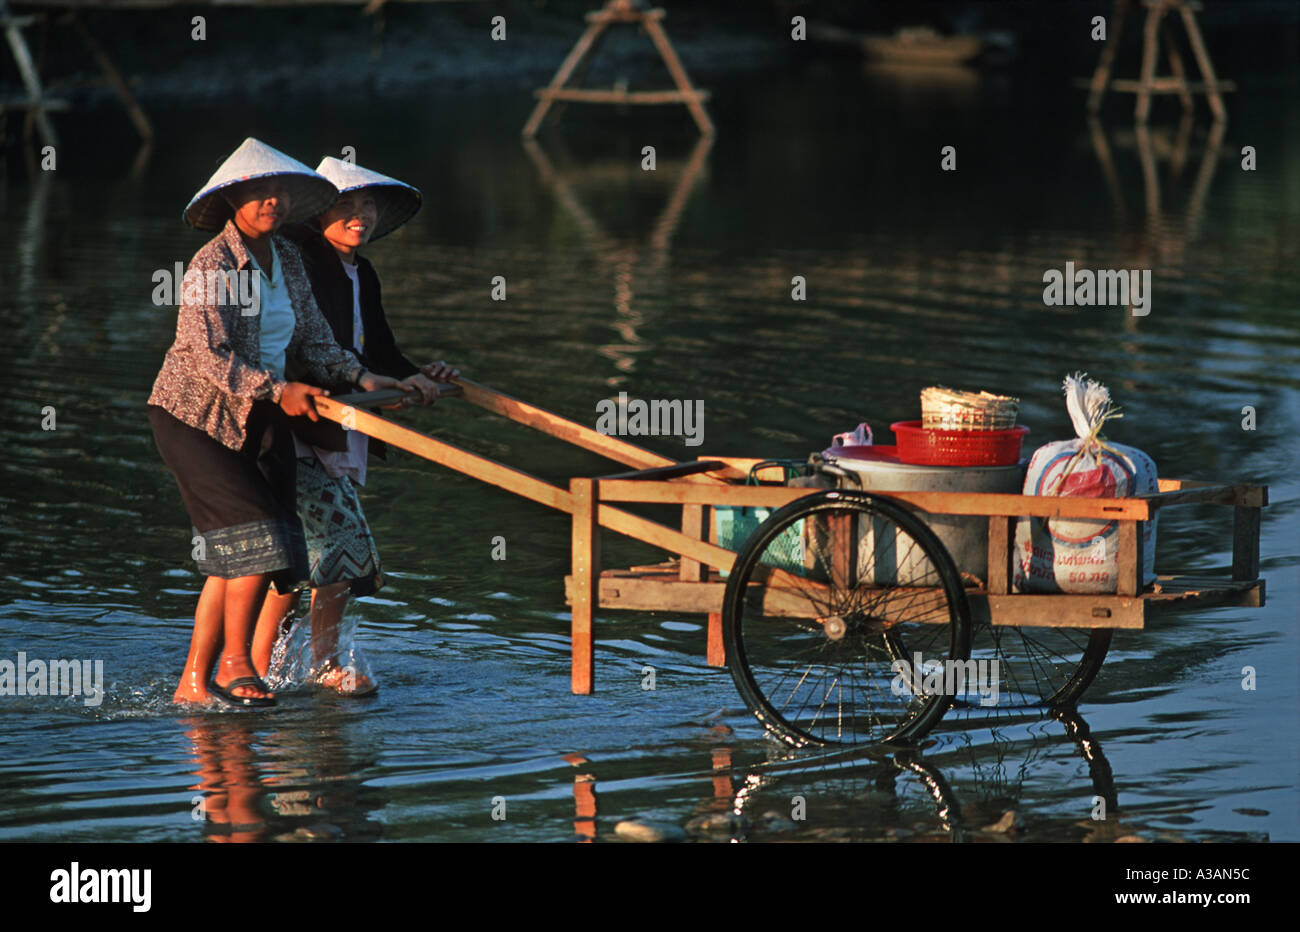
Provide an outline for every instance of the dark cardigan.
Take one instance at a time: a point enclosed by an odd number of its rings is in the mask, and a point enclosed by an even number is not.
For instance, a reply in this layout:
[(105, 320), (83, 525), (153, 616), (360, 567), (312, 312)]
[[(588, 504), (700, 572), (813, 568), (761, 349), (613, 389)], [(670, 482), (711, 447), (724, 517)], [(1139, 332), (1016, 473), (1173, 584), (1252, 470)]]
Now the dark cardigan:
[[(306, 225), (295, 224), (283, 228), (284, 234), (299, 246), (310, 283), (319, 308), (342, 348), (354, 352), (353, 311), (353, 290), (351, 280), (344, 270), (336, 252), (319, 232)], [(402, 379), (421, 371), (398, 348), (382, 306), (379, 280), (370, 262), (358, 255), (356, 259), (359, 286), (362, 322), (365, 338), (363, 351), (359, 354), (361, 363), (366, 369), (377, 374)], [(326, 425), (322, 431), (314, 425), (312, 437), (303, 439), (324, 449), (346, 450), (346, 440), (342, 428), (333, 422), (321, 421), (316, 425)], [(381, 458), (386, 458), (386, 444), (372, 437), (369, 446), (370, 451)], [(355, 391), (351, 386), (329, 386), (336, 394)]]

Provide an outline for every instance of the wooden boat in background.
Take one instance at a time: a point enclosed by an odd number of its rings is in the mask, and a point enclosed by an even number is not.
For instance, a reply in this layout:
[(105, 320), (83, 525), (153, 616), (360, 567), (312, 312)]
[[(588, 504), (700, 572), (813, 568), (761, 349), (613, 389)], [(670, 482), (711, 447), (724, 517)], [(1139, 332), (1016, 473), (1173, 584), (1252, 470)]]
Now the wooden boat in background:
[(979, 56), (984, 49), (984, 42), (980, 37), (971, 35), (944, 36), (928, 26), (902, 28), (892, 35), (859, 34), (828, 24), (809, 24), (809, 37), (824, 43), (856, 48), (870, 60), (896, 65), (945, 66), (965, 64)]

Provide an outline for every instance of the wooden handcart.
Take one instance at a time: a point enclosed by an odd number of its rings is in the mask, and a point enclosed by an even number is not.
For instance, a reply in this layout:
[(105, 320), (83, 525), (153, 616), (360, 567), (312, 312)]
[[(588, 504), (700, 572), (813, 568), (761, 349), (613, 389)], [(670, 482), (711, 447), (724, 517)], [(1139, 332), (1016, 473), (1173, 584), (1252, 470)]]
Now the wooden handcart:
[[(991, 493), (881, 492), (777, 484), (784, 478), (783, 470), (737, 456), (678, 462), (462, 378), (447, 392), (460, 395), (465, 401), (608, 458), (633, 470), (593, 478), (573, 478), (566, 489), (367, 412), (360, 406), (392, 399), (396, 392), (316, 399), (317, 411), (405, 451), (569, 514), (572, 522), (571, 574), (566, 577), (566, 597), (572, 607), (572, 690), (575, 694), (591, 694), (594, 685), (593, 623), (596, 607), (708, 615), (706, 662), (728, 667), (749, 708), (777, 736), (794, 745), (908, 742), (925, 735), (954, 704), (979, 711), (989, 697), (953, 689), (952, 672), (939, 689), (929, 688), (932, 674), (954, 670), (958, 678), (984, 675), (991, 669), (1001, 682), (991, 711), (1072, 707), (1097, 675), (1115, 630), (1144, 628), (1148, 620), (1168, 610), (1264, 604), (1264, 581), (1259, 577), (1260, 510), (1267, 504), (1267, 487), (1178, 480), (1159, 480), (1159, 493), (1109, 500)], [(1113, 594), (1021, 594), (1012, 591), (1014, 525), (1018, 517), (1096, 519), (1117, 535), (1119, 577)], [(1153, 587), (1142, 585), (1142, 525), (1167, 507), (1190, 504), (1228, 506), (1233, 510), (1233, 563), (1230, 578), (1162, 576)], [(988, 571), (986, 580), (961, 573), (925, 519), (928, 516), (975, 516), (988, 521)], [(601, 569), (601, 532), (613, 530), (674, 554), (675, 560), (627, 569)], [(734, 551), (718, 544), (713, 509), (775, 509)], [(672, 505), (682, 509), (679, 529), (624, 510), (623, 505)]]

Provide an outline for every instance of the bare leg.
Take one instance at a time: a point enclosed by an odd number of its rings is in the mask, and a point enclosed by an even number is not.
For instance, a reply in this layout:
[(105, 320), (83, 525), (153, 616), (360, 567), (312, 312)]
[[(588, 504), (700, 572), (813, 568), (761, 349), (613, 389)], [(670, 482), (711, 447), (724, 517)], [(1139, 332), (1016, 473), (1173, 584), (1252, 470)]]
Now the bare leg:
[[(256, 675), (250, 654), (250, 645), (255, 624), (269, 584), (269, 575), (259, 574), (226, 580), (224, 623), (225, 639), (218, 669), (214, 681), (224, 687), (236, 678)], [(250, 686), (241, 686), (232, 691), (233, 695), (243, 698), (272, 697), (271, 692)]]
[(207, 577), (197, 605), (191, 643), (185, 667), (173, 699), (177, 703), (193, 702), (198, 703), (206, 702), (211, 698), (207, 688), (210, 673), (220, 645), (224, 624), (224, 614), (227, 580), (217, 577)]
[[(350, 588), (348, 582), (341, 582), (315, 589), (312, 594), (311, 619), (313, 669), (319, 668), (324, 662), (335, 657), (338, 647), (339, 630), (344, 612), (350, 596)], [(373, 685), (370, 679), (354, 670), (336, 667), (321, 676), (320, 684), (341, 693), (368, 692), (372, 690)]]
[(313, 667), (319, 666), (322, 662), (333, 657), (337, 650), (339, 628), (341, 624), (343, 614), (350, 597), (350, 590), (347, 582), (331, 584), (312, 590), (311, 613), (311, 631)]
[(252, 643), (251, 658), (259, 676), (266, 677), (275, 644), (280, 633), (280, 626), (296, 604), (298, 596), (296, 592), (281, 594), (275, 591), (268, 590), (257, 621)]

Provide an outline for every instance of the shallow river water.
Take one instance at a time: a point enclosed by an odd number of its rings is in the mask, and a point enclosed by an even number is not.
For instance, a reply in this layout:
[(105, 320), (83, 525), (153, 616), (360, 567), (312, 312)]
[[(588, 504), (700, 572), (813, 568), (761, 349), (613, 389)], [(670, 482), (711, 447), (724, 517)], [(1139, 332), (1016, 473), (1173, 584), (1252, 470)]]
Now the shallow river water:
[[(1300, 236), (1300, 103), (1266, 93), (1239, 97), (1222, 139), (1198, 122), (1181, 142), (1169, 109), (1145, 136), (1124, 109), (1090, 129), (1077, 96), (974, 72), (918, 80), (840, 62), (774, 81), (714, 83), (718, 141), (700, 149), (682, 115), (573, 112), (533, 151), (517, 139), (530, 100), (521, 94), (355, 101), (159, 110), (160, 144), (138, 161), (112, 107), (62, 121), (66, 138), (57, 173), (11, 172), (0, 192), (0, 316), (11, 347), (4, 364), (0, 520), (0, 656), (102, 660), (105, 696), (97, 707), (73, 697), (0, 696), (0, 840), (332, 839), (393, 841), (610, 839), (615, 821), (635, 815), (682, 824), (699, 814), (742, 806), (752, 840), (960, 837), (1015, 810), (1028, 841), (1141, 838), (1300, 840), (1300, 660), (1297, 508), (1300, 449)], [(174, 328), (174, 311), (151, 303), (152, 273), (187, 260), (206, 240), (179, 219), (185, 202), (244, 135), (255, 135), (309, 163), (352, 144), (359, 160), (422, 187), (426, 207), (403, 231), (368, 250), (384, 282), (387, 313), (409, 356), (454, 361), (472, 378), (594, 426), (597, 401), (612, 395), (703, 400), (703, 445), (652, 436), (644, 444), (666, 455), (804, 456), (865, 418), (887, 442), (889, 422), (917, 416), (919, 389), (939, 382), (1018, 394), (1032, 444), (1070, 436), (1059, 382), (1078, 369), (1106, 382), (1125, 414), (1108, 435), (1148, 451), (1164, 476), (1261, 482), (1271, 488), (1260, 543), (1267, 605), (1172, 614), (1116, 640), (1075, 721), (1019, 720), (995, 728), (950, 715), (914, 754), (848, 761), (788, 751), (766, 739), (723, 670), (705, 666), (702, 616), (599, 612), (595, 695), (568, 693), (568, 518), (404, 454), (373, 468), (364, 496), (389, 584), (350, 609), (382, 688), (374, 699), (347, 701), (290, 689), (272, 712), (179, 714), (169, 702), (186, 650), (200, 580), (188, 559), (190, 525), (149, 433), (143, 405)], [(399, 417), (434, 435), (556, 481), (613, 471), (609, 463), (453, 400)], [(1045, 307), (1042, 274), (1070, 261), (1080, 268), (1153, 269), (1151, 307), (1141, 318), (1119, 307)], [(1157, 570), (1224, 570), (1231, 562), (1231, 512), (1190, 508), (1161, 517)], [(607, 535), (605, 566), (654, 562), (657, 551)], [(942, 146), (957, 146), (957, 171), (938, 170)], [(1099, 795), (1116, 807), (1103, 823), (1089, 818)], [(1259, 151), (1258, 171), (1240, 169), (1244, 144)], [(640, 170), (644, 145), (656, 146), (656, 171)], [(792, 277), (806, 278), (807, 300), (791, 301)], [(493, 276), (506, 278), (507, 300), (491, 300)]]

